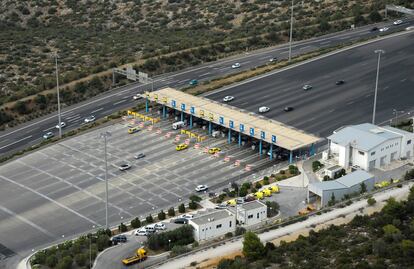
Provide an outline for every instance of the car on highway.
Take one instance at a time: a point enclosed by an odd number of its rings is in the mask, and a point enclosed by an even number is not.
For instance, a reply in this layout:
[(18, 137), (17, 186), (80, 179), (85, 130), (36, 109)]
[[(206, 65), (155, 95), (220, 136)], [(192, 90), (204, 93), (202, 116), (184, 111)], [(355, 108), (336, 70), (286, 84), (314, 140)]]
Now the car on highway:
[[(61, 120), (60, 128), (62, 128), (66, 127), (66, 123), (62, 121)], [(57, 129), (59, 129), (59, 124), (58, 124), (54, 127)]]
[(370, 29), (370, 32), (374, 32), (379, 30), (379, 28), (378, 27), (374, 27)]
[(142, 98), (141, 94), (137, 94), (133, 96), (134, 101), (135, 100), (138, 100)]
[(341, 85), (345, 84), (345, 81), (343, 80), (338, 80), (338, 82), (337, 80), (335, 84), (337, 85)]
[(199, 192), (206, 191), (208, 190), (208, 186), (204, 185), (198, 185), (195, 189), (195, 191)]
[(235, 99), (234, 98), (233, 96), (227, 96), (223, 98), (224, 103), (225, 102), (229, 102)]
[(289, 112), (294, 110), (294, 108), (290, 106), (288, 106), (284, 108), (285, 113), (286, 112)]
[(140, 153), (134, 156), (135, 159), (141, 159), (147, 156), (143, 153)]
[(240, 63), (235, 63), (232, 65), (232, 69), (240, 68), (241, 67)]
[(157, 230), (166, 230), (167, 228), (165, 224), (161, 222), (159, 223), (154, 224), (154, 228)]
[(265, 113), (271, 110), (269, 109), (271, 108), (264, 106), (260, 107), (259, 107), (258, 111), (260, 112), (258, 113)]
[(136, 133), (140, 131), (139, 127), (133, 127), (128, 129), (128, 133), (131, 134)]
[(137, 229), (134, 234), (136, 235), (134, 236), (147, 236), (148, 234), (148, 233), (145, 228), (140, 228), (142, 229)]
[(95, 116), (92, 115), (84, 119), (85, 124), (86, 123), (89, 123), (95, 121)]
[(180, 151), (188, 148), (188, 145), (184, 143), (180, 144), (176, 146), (176, 151)]
[(194, 86), (198, 85), (198, 80), (194, 79), (192, 79), (189, 83), (189, 85)]
[(306, 91), (312, 89), (312, 86), (308, 84), (306, 84), (301, 88)]
[(124, 235), (119, 235), (112, 237), (111, 240), (113, 243), (123, 243), (127, 242), (127, 237)]
[(177, 218), (172, 221), (176, 224), (188, 224), (189, 220), (188, 222), (188, 219), (184, 218)]
[(390, 29), (388, 27), (384, 27), (379, 29), (380, 32), (384, 32)]
[(122, 164), (118, 167), (120, 171), (125, 171), (131, 168), (131, 165), (127, 163), (123, 163), (125, 164)]
[(399, 25), (403, 23), (403, 21), (401, 20), (397, 20), (392, 23), (395, 25)]
[(269, 62), (276, 62), (278, 60), (277, 57), (273, 57), (269, 59)]
[(54, 133), (50, 131), (50, 132), (45, 133), (43, 136), (44, 139), (49, 139), (53, 137), (54, 137)]
[(405, 30), (407, 31), (414, 30), (414, 26), (408, 26), (410, 27), (406, 27)]
[(209, 155), (210, 154), (213, 154), (221, 152), (221, 148), (215, 147), (211, 148), (208, 150)]

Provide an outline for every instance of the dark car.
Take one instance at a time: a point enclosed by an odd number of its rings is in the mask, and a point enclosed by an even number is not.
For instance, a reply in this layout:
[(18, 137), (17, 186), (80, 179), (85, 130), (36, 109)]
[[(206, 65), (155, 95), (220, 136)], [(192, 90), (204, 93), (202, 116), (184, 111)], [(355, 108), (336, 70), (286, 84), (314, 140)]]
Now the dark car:
[(287, 107), (286, 108), (285, 106), (284, 111), (287, 112), (294, 110), (294, 108), (289, 106)]
[(378, 27), (374, 27), (370, 29), (370, 32), (374, 32), (379, 30)]
[(127, 237), (124, 235), (118, 235), (113, 237), (112, 237), (111, 241), (115, 244), (119, 243), (123, 243), (127, 242)]
[(345, 81), (343, 80), (338, 80), (337, 82), (336, 80), (336, 85), (341, 85), (345, 83)]
[(188, 224), (188, 219), (184, 218), (178, 218), (174, 220), (174, 223), (179, 224)]

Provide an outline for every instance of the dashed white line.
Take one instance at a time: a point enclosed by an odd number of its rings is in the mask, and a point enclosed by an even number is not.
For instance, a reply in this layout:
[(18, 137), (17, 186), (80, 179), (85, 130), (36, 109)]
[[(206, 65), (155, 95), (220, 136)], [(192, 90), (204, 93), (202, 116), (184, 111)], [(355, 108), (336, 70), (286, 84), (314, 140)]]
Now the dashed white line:
[(301, 50), (302, 50), (312, 47), (308, 45), (309, 46), (302, 47), (298, 49)]
[(407, 78), (403, 78), (405, 79), (400, 80), (400, 82), (404, 82), (408, 79)]
[(207, 73), (201, 74), (200, 77), (210, 75), (212, 73), (208, 72)]
[(9, 144), (2, 147), (0, 147), (0, 149), (2, 149), (10, 146), (20, 142), (24, 140), (28, 139), (32, 137), (32, 135), (31, 135), (29, 136), (28, 136), (24, 138), (21, 139)]
[(99, 108), (91, 112), (90, 114), (93, 114), (102, 110), (103, 110), (103, 107)]
[(114, 103), (113, 104), (114, 106), (122, 103), (128, 100), (125, 99)]

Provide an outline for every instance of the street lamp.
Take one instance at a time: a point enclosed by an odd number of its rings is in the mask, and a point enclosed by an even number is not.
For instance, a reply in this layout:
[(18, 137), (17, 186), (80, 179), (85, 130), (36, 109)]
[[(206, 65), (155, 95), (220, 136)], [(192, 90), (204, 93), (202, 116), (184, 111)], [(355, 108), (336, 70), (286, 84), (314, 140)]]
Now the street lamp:
[(375, 89), (374, 98), (373, 116), (372, 117), (372, 124), (375, 124), (375, 115), (376, 111), (377, 95), (378, 88), (379, 72), (380, 62), (381, 54), (383, 54), (386, 52), (383, 50), (379, 49), (374, 51), (376, 52), (374, 53), (378, 54), (377, 70), (376, 77)]
[(169, 245), (169, 249), (170, 251), (170, 247), (171, 239), (168, 239), (169, 244), (168, 247)]
[[(92, 267), (92, 257), (91, 253), (92, 247), (91, 249), (92, 242), (92, 238), (96, 238), (98, 237), (91, 235), (93, 234), (90, 234), (89, 241), (90, 244), (89, 249), (89, 268), (91, 269)], [(92, 228), (94, 229), (98, 226), (93, 225)]]
[(56, 52), (55, 57), (55, 62), (56, 80), (57, 97), (58, 107), (58, 114), (59, 138), (63, 137), (62, 136), (62, 133), (61, 128), (62, 130), (61, 122), (61, 118), (60, 101), (59, 83), (58, 66), (58, 56)]
[(293, 27), (293, 14), (294, 4), (294, 0), (292, 0), (291, 9), (291, 14), (290, 25), (290, 29), (289, 46), (289, 54), (288, 59), (289, 63), (291, 61), (292, 43)]
[(105, 214), (106, 212), (105, 219), (105, 226), (107, 230), (109, 228), (108, 223), (108, 180), (107, 173), (108, 175), (107, 158), (107, 138), (111, 136), (111, 133), (109, 132), (104, 132), (100, 134), (101, 139), (102, 138), (104, 138), (104, 145), (105, 163), (105, 178), (106, 196), (106, 203)]

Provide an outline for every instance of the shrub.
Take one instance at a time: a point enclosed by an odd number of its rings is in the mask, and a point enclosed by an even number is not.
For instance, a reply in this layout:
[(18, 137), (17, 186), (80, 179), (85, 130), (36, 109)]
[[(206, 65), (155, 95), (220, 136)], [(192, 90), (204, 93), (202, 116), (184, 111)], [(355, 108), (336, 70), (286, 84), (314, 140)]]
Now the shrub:
[(146, 222), (149, 223), (153, 223), (154, 221), (152, 215), (150, 215), (146, 217)]
[[(167, 214), (172, 217), (175, 216), (175, 209), (172, 207), (171, 206), (168, 210)], [(183, 212), (182, 213), (186, 212), (185, 211), (185, 209), (184, 204), (182, 204), (178, 207), (180, 214), (181, 212), (181, 210), (179, 210), (184, 208)]]
[(46, 261), (45, 261), (47, 266), (51, 268), (53, 268), (57, 265), (58, 261), (58, 260), (55, 254), (53, 254), (49, 255), (46, 259)]
[(73, 261), (71, 256), (65, 256), (64, 258), (60, 260), (61, 261), (57, 264), (56, 268), (59, 269), (70, 269), (72, 266)]
[(127, 226), (125, 224), (121, 223), (118, 227), (118, 231), (122, 233), (127, 231)]
[(75, 256), (75, 260), (76, 264), (80, 267), (83, 267), (86, 263), (86, 254), (80, 253)]
[(233, 237), (233, 233), (231, 232), (229, 232), (225, 234), (225, 238), (229, 238)]
[(315, 172), (321, 168), (323, 167), (323, 163), (322, 165), (319, 161), (314, 161), (313, 160), (312, 165), (313, 172)]
[(250, 189), (252, 185), (251, 182), (246, 182), (242, 184), (241, 188)]
[(165, 220), (166, 216), (165, 212), (162, 210), (160, 210), (162, 211), (158, 213), (158, 219), (161, 220)]
[(243, 235), (246, 231), (246, 229), (242, 227), (236, 227), (235, 234), (237, 236)]
[[(178, 208), (179, 213), (185, 213), (185, 205), (182, 203), (181, 203)], [(175, 214), (175, 213), (172, 215), (170, 215), (170, 211), (171, 207), (168, 212), (169, 217), (170, 216), (174, 216)]]
[(193, 195), (189, 197), (189, 200), (195, 202), (199, 202), (203, 199), (202, 198), (196, 195)]
[(168, 250), (169, 247), (177, 246), (186, 245), (190, 244), (194, 242), (193, 231), (192, 226), (188, 225), (184, 225), (179, 228), (161, 233), (157, 233), (153, 234), (148, 238), (147, 243), (149, 248), (153, 250)]
[(133, 228), (137, 228), (141, 227), (141, 222), (137, 216), (136, 218), (134, 218), (131, 222), (131, 227)]
[(197, 203), (193, 201), (190, 201), (189, 204), (189, 208), (195, 210), (193, 209), (197, 209)]
[(367, 202), (369, 206), (373, 206), (376, 202), (375, 198), (371, 197), (367, 200)]
[(261, 182), (257, 182), (255, 185), (256, 190), (257, 189), (259, 189), (263, 186), (259, 183)]
[(193, 249), (198, 247), (199, 245), (200, 244), (196, 241), (195, 240), (192, 244), (192, 247)]
[(175, 245), (171, 250), (171, 255), (172, 257), (182, 254), (189, 252), (190, 250), (187, 246), (179, 245)]

